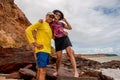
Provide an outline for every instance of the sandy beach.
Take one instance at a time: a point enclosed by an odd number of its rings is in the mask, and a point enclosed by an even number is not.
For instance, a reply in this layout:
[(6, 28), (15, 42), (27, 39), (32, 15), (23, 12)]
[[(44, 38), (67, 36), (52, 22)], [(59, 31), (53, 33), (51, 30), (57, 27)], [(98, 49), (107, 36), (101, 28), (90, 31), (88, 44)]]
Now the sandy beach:
[[(113, 80), (120, 80), (120, 69), (109, 69), (111, 68), (105, 69), (103, 68), (99, 70), (104, 74), (104, 75), (109, 76), (113, 78), (115, 79)], [(106, 62), (108, 62), (114, 60), (120, 61), (120, 56), (112, 56), (110, 57), (97, 57), (87, 58), (89, 59), (97, 61), (101, 63)]]
[(105, 76), (109, 76), (113, 78), (115, 79), (113, 80), (120, 80), (120, 69), (101, 69), (102, 74), (107, 75)]
[(113, 61), (111, 60), (116, 60), (120, 61), (120, 56), (113, 56), (109, 57), (97, 57), (87, 58), (89, 59), (97, 61), (103, 63), (104, 62)]

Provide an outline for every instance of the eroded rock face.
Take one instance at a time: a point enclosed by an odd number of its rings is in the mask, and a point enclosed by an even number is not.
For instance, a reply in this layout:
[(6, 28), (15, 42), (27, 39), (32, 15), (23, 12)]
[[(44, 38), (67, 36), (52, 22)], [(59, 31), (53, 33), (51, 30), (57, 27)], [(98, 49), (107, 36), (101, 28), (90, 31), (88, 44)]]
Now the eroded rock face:
[(26, 18), (24, 14), (17, 6), (14, 2), (14, 0), (0, 0), (0, 37), (1, 35), (0, 40), (0, 47), (7, 48), (12, 47), (16, 48), (14, 47), (20, 47), (27, 44), (26, 35), (25, 37), (25, 32), (24, 32), (26, 28), (27, 27), (31, 24), (30, 23), (27, 18)]
[(27, 50), (23, 47), (21, 48), (0, 48), (0, 73), (10, 73), (16, 71), (20, 70), (19, 69), (24, 67), (29, 64), (35, 64), (33, 53), (33, 51), (29, 51)]

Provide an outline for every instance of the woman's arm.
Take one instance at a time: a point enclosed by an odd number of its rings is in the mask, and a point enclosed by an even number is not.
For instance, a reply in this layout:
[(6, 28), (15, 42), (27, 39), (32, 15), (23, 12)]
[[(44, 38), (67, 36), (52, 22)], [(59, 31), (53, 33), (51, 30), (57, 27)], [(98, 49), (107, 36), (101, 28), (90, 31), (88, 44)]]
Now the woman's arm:
[(65, 18), (63, 18), (63, 21), (66, 23), (65, 28), (66, 29), (71, 30), (73, 28), (71, 26)]

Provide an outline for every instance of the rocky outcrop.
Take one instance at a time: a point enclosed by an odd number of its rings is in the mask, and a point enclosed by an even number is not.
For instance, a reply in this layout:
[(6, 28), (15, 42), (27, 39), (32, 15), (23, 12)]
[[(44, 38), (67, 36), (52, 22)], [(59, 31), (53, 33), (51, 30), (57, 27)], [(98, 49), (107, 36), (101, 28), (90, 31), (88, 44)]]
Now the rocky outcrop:
[(0, 0), (0, 47), (6, 48), (10, 48), (14, 47), (14, 48), (23, 46), (27, 44), (27, 40), (26, 39), (25, 34), (24, 32), (27, 26), (31, 24), (30, 23), (27, 18), (26, 18), (24, 14), (17, 6), (14, 2), (14, 0)]
[[(103, 75), (99, 70), (102, 66), (103, 69), (103, 65), (107, 65), (111, 67), (111, 66), (115, 66), (111, 64), (112, 62), (105, 63), (103, 64), (96, 61), (91, 60), (79, 57), (75, 57), (77, 62), (77, 67), (79, 74), (79, 78), (74, 78), (73, 75), (73, 69), (69, 60), (66, 55), (63, 55), (63, 56), (59, 73), (58, 72), (58, 77), (56, 77), (52, 75), (55, 71), (56, 67), (55, 69), (56, 56), (54, 55), (55, 56), (51, 56), (50, 61), (50, 65), (47, 66), (47, 77), (46, 75), (47, 80), (81, 80), (79, 79), (84, 80), (112, 80), (114, 79), (108, 76)], [(27, 50), (26, 51), (24, 47), (20, 48), (9, 48), (3, 49), (5, 48), (0, 48), (0, 73), (9, 74), (5, 77), (11, 78), (15, 78), (19, 79), (30, 80), (34, 77), (35, 77), (36, 69), (36, 65), (34, 60), (33, 53), (32, 51)], [(114, 60), (114, 64), (119, 65), (120, 62), (119, 61), (115, 62)], [(120, 68), (118, 67), (117, 67), (115, 68)]]
[(34, 64), (35, 66), (34, 56), (33, 55), (33, 51), (24, 50), (26, 49), (23, 47), (21, 48), (0, 48), (0, 73), (7, 73), (5, 74), (10, 73), (16, 71), (20, 70), (19, 69), (24, 67), (29, 64)]

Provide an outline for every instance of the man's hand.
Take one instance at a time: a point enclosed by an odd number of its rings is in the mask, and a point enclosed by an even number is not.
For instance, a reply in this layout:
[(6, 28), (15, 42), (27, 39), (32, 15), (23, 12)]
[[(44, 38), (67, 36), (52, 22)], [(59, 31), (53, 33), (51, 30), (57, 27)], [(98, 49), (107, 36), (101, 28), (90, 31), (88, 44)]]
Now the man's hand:
[(64, 33), (63, 31), (64, 35), (68, 35), (68, 32), (64, 31)]
[(35, 42), (33, 43), (32, 43), (34, 47), (37, 47), (39, 49), (43, 49), (43, 45), (42, 44), (38, 44)]

